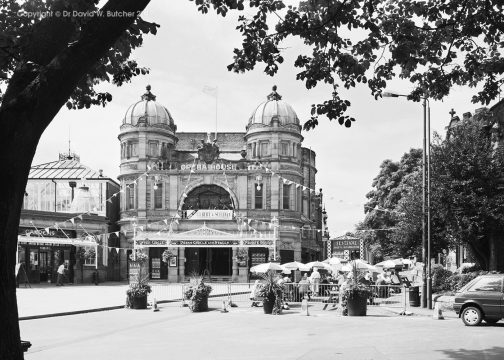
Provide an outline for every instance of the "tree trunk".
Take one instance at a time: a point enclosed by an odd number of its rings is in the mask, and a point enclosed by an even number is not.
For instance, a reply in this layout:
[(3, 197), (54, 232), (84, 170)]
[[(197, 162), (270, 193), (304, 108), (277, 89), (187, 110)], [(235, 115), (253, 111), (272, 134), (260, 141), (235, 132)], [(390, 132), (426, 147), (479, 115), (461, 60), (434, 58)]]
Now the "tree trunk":
[(22, 359), (23, 355), (20, 345), (20, 338), (18, 320), (18, 313), (15, 284), (15, 262), (17, 247), (17, 241), (20, 213), (25, 189), (31, 164), (40, 135), (36, 136), (26, 116), (18, 113), (19, 117), (0, 117), (0, 124), (8, 125), (2, 129), (0, 137), (0, 162), (3, 167), (3, 173), (0, 179), (0, 273), (0, 334), (0, 359)]
[[(42, 133), (71, 95), (80, 80), (99, 60), (121, 35), (133, 22), (136, 17), (95, 17), (83, 29), (80, 39), (74, 44), (67, 46), (58, 54), (49, 54), (50, 63), (41, 67), (34, 66), (21, 62), (11, 78), (0, 108), (0, 162), (3, 168), (0, 180), (0, 335), (0, 360), (14, 360), (23, 359), (23, 353), (21, 349), (16, 295), (15, 262), (20, 214), (30, 166)], [(119, 11), (140, 13), (151, 0), (109, 0), (102, 10), (107, 11)], [(56, 29), (48, 29), (48, 36)]]
[(503, 236), (502, 232), (493, 231), (489, 237), (489, 271), (504, 271), (504, 260), (502, 254), (504, 254), (504, 245)]

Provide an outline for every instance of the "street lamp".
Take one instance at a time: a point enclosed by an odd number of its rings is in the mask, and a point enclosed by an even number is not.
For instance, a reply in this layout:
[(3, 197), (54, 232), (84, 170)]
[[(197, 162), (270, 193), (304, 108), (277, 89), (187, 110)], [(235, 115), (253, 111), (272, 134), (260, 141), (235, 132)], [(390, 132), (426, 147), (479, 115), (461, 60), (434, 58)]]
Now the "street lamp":
[[(431, 267), (431, 250), (430, 207), (430, 120), (430, 105), (427, 97), (423, 96), (423, 103), (423, 178), (422, 219), (422, 254), (424, 263), (423, 274), (422, 305), (423, 308), (427, 307), (432, 310), (432, 290)], [(382, 97), (407, 97), (407, 95), (398, 94), (389, 92), (383, 92)]]

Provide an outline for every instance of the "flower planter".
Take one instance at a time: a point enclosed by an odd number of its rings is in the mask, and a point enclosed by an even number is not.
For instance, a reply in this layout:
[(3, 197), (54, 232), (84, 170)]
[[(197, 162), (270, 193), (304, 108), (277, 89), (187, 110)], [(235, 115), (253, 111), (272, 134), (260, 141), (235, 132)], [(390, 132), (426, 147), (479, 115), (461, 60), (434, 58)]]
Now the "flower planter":
[(195, 299), (190, 300), (189, 305), (189, 309), (193, 312), (201, 312), (208, 311), (208, 296), (202, 296), (200, 297), (196, 296)]
[(367, 294), (363, 293), (354, 293), (351, 298), (348, 298), (347, 303), (348, 316), (366, 316), (367, 308), (367, 298), (368, 298)]
[(263, 309), (265, 314), (271, 314), (273, 313), (274, 303), (275, 305), (275, 301), (274, 299), (272, 300), (268, 299), (264, 299), (263, 302)]
[(130, 308), (133, 309), (146, 309), (147, 307), (147, 295), (143, 295), (145, 296), (130, 296), (129, 298), (130, 304)]

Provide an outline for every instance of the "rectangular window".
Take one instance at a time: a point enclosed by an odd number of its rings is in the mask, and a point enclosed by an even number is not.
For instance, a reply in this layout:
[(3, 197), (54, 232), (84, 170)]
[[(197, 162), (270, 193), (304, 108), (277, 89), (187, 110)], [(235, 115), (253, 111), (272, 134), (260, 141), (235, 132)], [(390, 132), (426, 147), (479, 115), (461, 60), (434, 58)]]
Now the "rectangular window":
[(133, 184), (131, 184), (126, 186), (126, 210), (134, 209), (135, 207), (135, 185)]
[(131, 142), (131, 157), (137, 157), (138, 155), (138, 144), (137, 142), (133, 142), (132, 144)]
[(266, 156), (270, 156), (269, 146), (269, 142), (262, 142), (260, 143), (261, 151), (260, 149), (261, 156), (266, 157)]
[(149, 155), (154, 157), (158, 157), (159, 156), (158, 147), (158, 142), (156, 141), (152, 141), (154, 142), (149, 142)]
[(257, 157), (256, 143), (254, 141), (253, 146), (253, 157)]
[(158, 183), (157, 185), (155, 182), (154, 189), (154, 208), (157, 209), (161, 209), (162, 207), (162, 201), (163, 185), (162, 183)]
[(287, 156), (289, 155), (289, 143), (287, 142), (281, 142), (280, 151), (280, 155)]
[(256, 183), (254, 193), (255, 191), (255, 209), (262, 209), (263, 207), (263, 184), (259, 183)]
[(292, 156), (295, 157), (297, 156), (297, 150), (296, 152), (297, 146), (296, 142), (295, 144), (294, 142), (292, 145)]
[(84, 263), (87, 266), (95, 266), (96, 262), (96, 252), (95, 248), (91, 247), (85, 247), (86, 253), (86, 255)]
[(283, 201), (283, 209), (286, 210), (291, 209), (291, 186), (293, 185), (288, 185), (284, 184), (283, 187), (283, 197), (282, 195)]

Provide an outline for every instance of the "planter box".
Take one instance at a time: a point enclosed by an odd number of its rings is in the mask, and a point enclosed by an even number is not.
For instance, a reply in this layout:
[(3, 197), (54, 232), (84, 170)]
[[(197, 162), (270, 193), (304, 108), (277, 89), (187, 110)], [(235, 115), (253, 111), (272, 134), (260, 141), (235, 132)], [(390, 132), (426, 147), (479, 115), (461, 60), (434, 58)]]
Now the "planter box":
[(133, 309), (147, 309), (147, 295), (143, 296), (129, 296), (130, 308)]
[(189, 305), (189, 309), (193, 312), (201, 312), (208, 311), (208, 297), (201, 297), (195, 300), (190, 300)]
[(367, 310), (367, 296), (364, 295), (366, 294), (359, 294), (358, 296), (354, 295), (350, 300), (350, 297), (347, 301), (347, 304), (348, 316), (366, 316)]
[(273, 299), (273, 301), (266, 299), (264, 299), (263, 302), (263, 309), (265, 314), (272, 314), (275, 302)]

